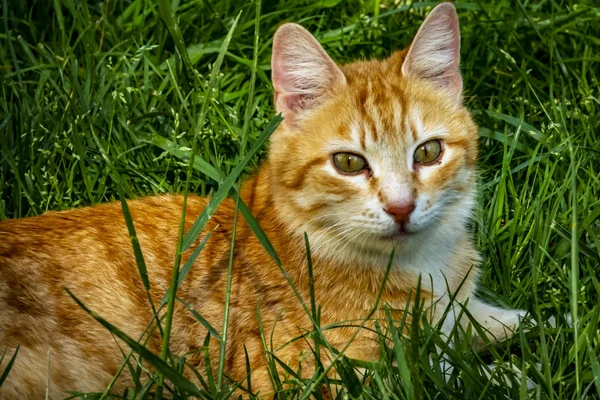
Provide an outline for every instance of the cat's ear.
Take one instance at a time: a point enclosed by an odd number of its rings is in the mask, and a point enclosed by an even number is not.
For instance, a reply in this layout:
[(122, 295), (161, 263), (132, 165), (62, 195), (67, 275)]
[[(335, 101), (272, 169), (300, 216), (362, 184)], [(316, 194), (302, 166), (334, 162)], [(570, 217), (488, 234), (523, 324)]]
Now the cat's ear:
[(275, 104), (277, 112), (282, 112), (286, 120), (293, 123), (298, 115), (319, 105), (332, 93), (338, 88), (346, 84), (346, 79), (342, 71), (328, 55), (312, 34), (299, 25), (292, 23), (287, 23), (278, 28), (273, 39), (272, 72), (272, 79), (275, 91)]
[(427, 80), (445, 89), (453, 99), (460, 102), (462, 94), (462, 80), (459, 68), (460, 56), (460, 35), (458, 18), (455, 7), (450, 3), (442, 3), (433, 9), (422, 24), (409, 49), (402, 66), (402, 73), (406, 76)]

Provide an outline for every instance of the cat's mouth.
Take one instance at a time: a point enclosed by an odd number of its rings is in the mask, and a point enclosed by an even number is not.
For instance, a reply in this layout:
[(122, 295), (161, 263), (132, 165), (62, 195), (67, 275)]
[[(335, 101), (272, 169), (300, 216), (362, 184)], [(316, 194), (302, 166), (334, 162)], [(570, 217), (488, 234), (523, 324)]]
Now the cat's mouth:
[(403, 223), (403, 225), (399, 225), (392, 231), (383, 235), (383, 238), (387, 240), (400, 241), (404, 240), (408, 237), (415, 235), (415, 234), (419, 232), (412, 230), (408, 229)]

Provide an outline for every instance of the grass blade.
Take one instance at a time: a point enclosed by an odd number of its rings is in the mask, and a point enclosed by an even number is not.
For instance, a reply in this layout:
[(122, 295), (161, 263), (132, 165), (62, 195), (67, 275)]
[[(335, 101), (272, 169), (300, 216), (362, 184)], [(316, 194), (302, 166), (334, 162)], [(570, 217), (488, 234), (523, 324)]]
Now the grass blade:
[[(2, 386), (8, 375), (13, 366), (20, 348), (20, 344), (19, 346), (18, 344), (13, 355), (7, 364), (4, 370), (0, 376), (0, 387)], [(3, 355), (2, 360), (4, 359), (4, 355), (6, 354), (6, 350)]]
[(217, 191), (212, 197), (192, 226), (184, 238), (182, 251), (187, 250), (196, 239), (216, 210), (220, 204), (225, 198), (237, 180), (247, 164), (257, 151), (261, 148), (272, 133), (279, 125), (283, 119), (280, 114), (272, 119), (257, 139), (254, 145), (245, 156), (237, 165), (229, 176), (222, 183)]
[(187, 303), (178, 297), (177, 296), (177, 301), (179, 302), (190, 311), (193, 315), (208, 331), (214, 338), (220, 341), (222, 338), (221, 336), (211, 324), (203, 317), (191, 306)]
[(262, 228), (248, 207), (240, 197), (240, 202), (239, 207), (242, 214), (247, 223), (261, 244), (267, 252), (277, 264), (282, 264), (273, 246)]
[[(119, 192), (121, 196), (120, 201), (126, 224), (133, 249), (137, 267), (144, 287), (147, 293), (149, 293), (150, 287), (147, 268), (141, 249), (132, 218), (129, 207), (126, 200), (122, 186), (119, 181)], [(153, 303), (151, 297), (150, 298), (151, 305)], [(157, 310), (153, 310), (155, 314)]]
[(595, 385), (598, 394), (600, 397), (600, 364), (594, 350), (590, 344), (588, 342), (588, 353), (591, 360), (591, 364), (593, 377), (593, 381)]
[(402, 380), (405, 395), (407, 399), (413, 399), (413, 389), (408, 360), (405, 353), (403, 344), (400, 342), (400, 338), (398, 332), (391, 315), (389, 308), (386, 307), (386, 312), (388, 319), (389, 328), (392, 335), (393, 346), (396, 357), (397, 368), (399, 375)]
[[(191, 269), (200, 253), (208, 241), (210, 237), (214, 231), (218, 226), (209, 231), (205, 237), (199, 245), (195, 249), (179, 272), (178, 280), (176, 290), (176, 292), (183, 282), (185, 278)], [(170, 296), (171, 288), (169, 288), (163, 297), (160, 303), (161, 307), (167, 304), (169, 296)]]
[(570, 300), (571, 308), (571, 314), (573, 327), (574, 343), (575, 369), (577, 397), (580, 398), (581, 396), (579, 352), (578, 344), (580, 340), (578, 326), (579, 278), (580, 280), (579, 261), (578, 221), (577, 198), (577, 165), (572, 144), (569, 142), (571, 158), (571, 185), (572, 195), (571, 199), (572, 217), (571, 242), (571, 268), (570, 272), (571, 290), (571, 296)]
[[(141, 140), (156, 146), (183, 160), (189, 160), (191, 157), (191, 150), (180, 148), (173, 142), (157, 134), (152, 134), (150, 135), (142, 135), (140, 138)], [(199, 171), (218, 182), (222, 181), (222, 173), (203, 159), (196, 155), (193, 161), (193, 166)]]
[(219, 361), (217, 375), (217, 388), (220, 392), (222, 388), (223, 373), (225, 362), (229, 316), (229, 312), (231, 296), (231, 289), (232, 283), (235, 242), (237, 228), (238, 214), (240, 195), (238, 191), (235, 203), (233, 224), (229, 258), (228, 264), (224, 311), (223, 321), (222, 338), (220, 345)]
[(165, 24), (175, 43), (177, 49), (189, 71), (193, 71), (193, 67), (181, 32), (178, 25), (175, 21), (175, 16), (172, 10), (170, 2), (167, 0), (159, 0), (158, 4), (159, 8), (159, 13), (161, 18)]
[(252, 66), (247, 103), (241, 137), (242, 137), (241, 149), (242, 155), (246, 149), (247, 135), (251, 117), (253, 113), (254, 101), (254, 96), (256, 77), (258, 62), (259, 43), (260, 35), (260, 24), (261, 0), (255, 0), (256, 5), (255, 8), (255, 21), (254, 44)]

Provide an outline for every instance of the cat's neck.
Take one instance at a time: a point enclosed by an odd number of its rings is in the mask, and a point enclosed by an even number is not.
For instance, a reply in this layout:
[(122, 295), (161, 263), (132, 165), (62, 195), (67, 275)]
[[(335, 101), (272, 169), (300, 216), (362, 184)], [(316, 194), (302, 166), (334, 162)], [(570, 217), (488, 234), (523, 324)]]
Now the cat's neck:
[[(274, 201), (272, 193), (272, 189), (270, 183), (271, 179), (267, 161), (261, 167), (246, 180), (242, 186), (241, 193), (242, 198), (255, 217), (261, 224), (261, 225), (265, 230), (273, 228), (273, 224), (277, 222), (275, 217), (274, 208)], [(267, 225), (263, 227), (262, 222)]]

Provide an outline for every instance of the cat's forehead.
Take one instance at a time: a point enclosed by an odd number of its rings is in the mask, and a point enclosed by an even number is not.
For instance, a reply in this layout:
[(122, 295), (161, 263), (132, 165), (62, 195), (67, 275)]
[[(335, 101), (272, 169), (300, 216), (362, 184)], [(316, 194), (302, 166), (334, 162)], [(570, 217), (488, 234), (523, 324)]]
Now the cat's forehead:
[[(352, 92), (364, 98), (368, 95), (378, 96), (387, 94), (390, 90), (401, 91), (404, 83), (401, 71), (401, 60), (395, 54), (389, 58), (384, 60), (377, 60), (359, 61), (341, 66), (341, 68), (346, 78), (347, 88)], [(391, 62), (393, 58), (394, 62)]]
[(340, 66), (350, 86), (362, 86), (367, 82), (371, 82), (395, 84), (402, 80), (402, 74), (401, 69), (406, 55), (407, 49), (399, 51), (393, 52), (390, 56), (384, 59), (379, 59), (361, 60), (346, 64)]
[(402, 76), (401, 69), (403, 53), (396, 53), (391, 57), (382, 61), (378, 60), (362, 61), (341, 66), (347, 81), (347, 89), (343, 95), (348, 105), (345, 109), (348, 114), (347, 118), (350, 128), (347, 132), (354, 137), (359, 137), (364, 147), (369, 141), (372, 144), (389, 144), (400, 145), (407, 142), (418, 141), (420, 136), (432, 130), (440, 131), (443, 127), (443, 121), (431, 111), (431, 105), (435, 100), (423, 98), (424, 93), (415, 93), (412, 83), (406, 82)]

